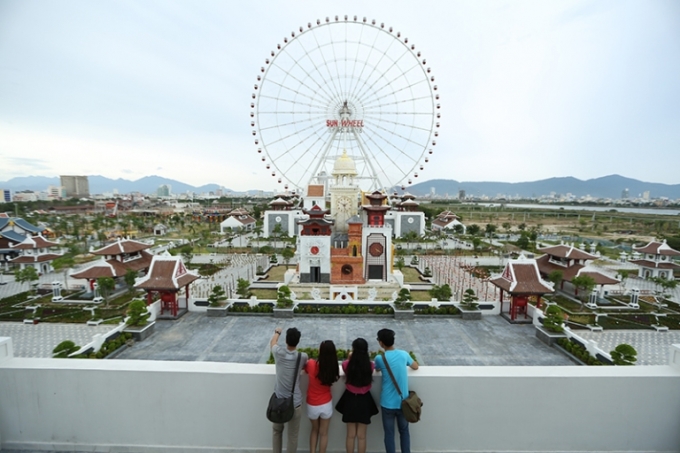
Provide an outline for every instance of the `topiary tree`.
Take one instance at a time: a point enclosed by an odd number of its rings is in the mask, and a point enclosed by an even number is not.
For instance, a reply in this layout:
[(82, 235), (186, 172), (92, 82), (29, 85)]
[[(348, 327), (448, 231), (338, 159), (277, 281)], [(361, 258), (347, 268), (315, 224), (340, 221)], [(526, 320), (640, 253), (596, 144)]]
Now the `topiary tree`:
[(411, 302), (411, 294), (408, 288), (402, 288), (399, 292), (397, 297), (394, 301), (394, 304), (397, 309), (403, 310), (407, 310), (411, 308), (413, 304)]
[(290, 288), (286, 285), (282, 285), (277, 291), (277, 308), (288, 308), (292, 307), (293, 303), (291, 296), (291, 292)]
[(213, 288), (211, 293), (208, 299), (209, 304), (213, 307), (217, 307), (221, 306), (223, 301), (226, 300), (226, 293), (221, 285), (218, 285)]
[(419, 264), (419, 260), (417, 256), (418, 255), (413, 255), (411, 259), (410, 264), (413, 266), (417, 266)]
[(430, 268), (426, 266), (424, 270), (423, 271), (423, 276), (427, 277), (431, 277), (432, 276), (432, 272)]
[(548, 274), (547, 279), (555, 285), (555, 290), (559, 286), (563, 280), (563, 272), (559, 270), (554, 270)]
[(97, 283), (99, 291), (105, 302), (108, 306), (108, 297), (111, 293), (115, 287), (115, 282), (113, 278), (109, 277), (101, 277), (97, 279)]
[(471, 288), (467, 288), (464, 292), (462, 300), (462, 304), (469, 309), (476, 309), (478, 305), (476, 302), (478, 301), (478, 297), (476, 296), (475, 291)]
[(249, 288), (250, 284), (248, 280), (241, 278), (240, 277), (237, 281), (237, 288), (236, 290), (237, 294), (243, 298), (247, 298), (249, 295)]
[(134, 287), (138, 273), (137, 271), (130, 269), (125, 273), (124, 280), (128, 288), (128, 292), (131, 294), (134, 293), (135, 289)]
[(637, 352), (632, 346), (628, 344), (622, 343), (617, 346), (610, 354), (615, 365), (620, 365), (624, 366), (629, 365), (634, 365), (637, 360)]
[(281, 254), (287, 270), (289, 268), (288, 267), (290, 260), (294, 257), (294, 253), (293, 249), (289, 247), (285, 247), (282, 251)]
[(396, 268), (400, 271), (405, 267), (405, 261), (402, 255), (400, 257), (396, 259), (394, 264)]
[(36, 270), (33, 266), (27, 266), (22, 269), (16, 272), (15, 273), (15, 280), (19, 283), (23, 283), (27, 282), (29, 285), (29, 290), (34, 291), (31, 287), (33, 282), (39, 280), (39, 276)]
[(129, 326), (142, 326), (146, 324), (150, 314), (148, 310), (145, 302), (141, 300), (135, 300), (130, 303), (127, 313), (128, 317), (126, 324)]
[(432, 289), (428, 292), (431, 296), (431, 297), (435, 298), (439, 301), (449, 301), (452, 296), (452, 290), (448, 284), (441, 285), (443, 286), (434, 285)]
[(543, 326), (548, 330), (552, 332), (559, 333), (563, 332), (563, 313), (559, 306), (555, 305), (551, 305), (546, 308), (545, 312), (545, 316), (542, 321)]
[(71, 354), (75, 352), (80, 349), (80, 346), (75, 345), (74, 341), (66, 340), (58, 344), (53, 350), (53, 358), (67, 358)]

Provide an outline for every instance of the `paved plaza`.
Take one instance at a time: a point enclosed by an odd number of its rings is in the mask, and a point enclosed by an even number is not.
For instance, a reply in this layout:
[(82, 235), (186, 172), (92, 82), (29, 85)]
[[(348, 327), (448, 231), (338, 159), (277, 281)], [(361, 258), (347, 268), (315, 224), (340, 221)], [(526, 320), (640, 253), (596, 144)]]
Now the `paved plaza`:
[(532, 325), (511, 325), (499, 316), (486, 317), (481, 321), (464, 321), (459, 318), (429, 318), (412, 321), (397, 321), (389, 317), (373, 319), (342, 317), (299, 317), (284, 321), (272, 317), (232, 316), (221, 318), (210, 318), (200, 313), (189, 313), (177, 321), (160, 321), (156, 333), (148, 339), (123, 352), (118, 359), (136, 359), (265, 363), (269, 356), (269, 342), (275, 327), (296, 327), (302, 331), (301, 347), (317, 347), (322, 340), (332, 339), (338, 348), (350, 348), (353, 339), (363, 337), (368, 341), (370, 350), (378, 351), (376, 336), (378, 330), (385, 327), (395, 330), (398, 347), (414, 352), (422, 365), (460, 366), (469, 365), (572, 365), (564, 355), (540, 342), (535, 336), (535, 331)]
[(115, 327), (111, 325), (89, 326), (82, 324), (60, 324), (52, 323), (26, 324), (15, 322), (0, 322), (0, 337), (12, 337), (14, 357), (28, 357), (47, 358), (52, 357), (52, 349), (64, 340), (71, 340), (77, 345), (84, 345), (91, 342), (95, 334), (105, 334)]

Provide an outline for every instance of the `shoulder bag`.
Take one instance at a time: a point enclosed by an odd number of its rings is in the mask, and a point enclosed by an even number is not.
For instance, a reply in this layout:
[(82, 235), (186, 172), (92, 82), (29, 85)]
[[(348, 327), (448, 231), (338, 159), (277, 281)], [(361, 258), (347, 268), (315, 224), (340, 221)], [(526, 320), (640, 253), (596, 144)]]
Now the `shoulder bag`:
[[(421, 399), (420, 399), (415, 391), (409, 391), (406, 398), (402, 397), (401, 406), (402, 412), (406, 420), (411, 423), (415, 423), (420, 420), (423, 404)], [(387, 361), (385, 352), (380, 352), (389, 375), (400, 397), (403, 395)]]
[(275, 391), (270, 398), (266, 412), (267, 419), (271, 422), (281, 424), (286, 423), (293, 418), (295, 409), (293, 401), (296, 381), (299, 373), (299, 367), (301, 359), (301, 355), (298, 351), (298, 355), (294, 372), (294, 378), (291, 390), (291, 396), (284, 398), (278, 398)]

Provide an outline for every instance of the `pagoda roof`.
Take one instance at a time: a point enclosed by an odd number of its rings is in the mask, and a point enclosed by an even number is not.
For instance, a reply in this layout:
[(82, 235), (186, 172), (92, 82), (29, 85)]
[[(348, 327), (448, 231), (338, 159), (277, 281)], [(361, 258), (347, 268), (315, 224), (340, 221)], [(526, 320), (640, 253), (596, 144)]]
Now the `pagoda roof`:
[(40, 234), (37, 236), (31, 236), (29, 233), (21, 243), (15, 244), (10, 245), (11, 248), (25, 250), (30, 249), (47, 248), (59, 246), (61, 244), (47, 240)]
[(419, 206), (419, 203), (413, 200), (415, 199), (412, 198), (408, 198), (410, 199), (405, 199), (403, 202), (399, 203), (399, 206)]
[(172, 289), (177, 290), (200, 278), (200, 275), (187, 269), (180, 256), (171, 256), (167, 254), (153, 256), (149, 271), (135, 286), (135, 288), (150, 290), (164, 290)]
[(45, 253), (47, 254), (33, 255), (21, 255), (9, 260), (11, 263), (18, 264), (26, 264), (35, 263), (48, 262), (56, 259), (62, 256), (61, 254)]
[(666, 242), (666, 239), (661, 242), (655, 241), (650, 241), (647, 245), (639, 247), (633, 246), (633, 250), (641, 253), (658, 255), (673, 256), (680, 256), (680, 251), (677, 251), (670, 247)]
[(26, 236), (17, 232), (13, 230), (10, 230), (6, 231), (0, 232), (0, 236), (1, 236), (11, 241), (19, 243), (23, 242), (25, 240)]
[(657, 262), (650, 260), (640, 259), (638, 260), (630, 260), (629, 262), (645, 268), (670, 269), (679, 269), (680, 265), (670, 261), (662, 262)]
[(547, 275), (554, 271), (558, 271), (562, 272), (563, 280), (570, 282), (576, 277), (583, 274), (590, 276), (594, 279), (596, 284), (603, 285), (607, 285), (620, 283), (620, 281), (604, 274), (591, 267), (580, 264), (572, 264), (571, 266), (565, 267), (550, 261), (550, 255), (546, 254), (536, 259), (537, 266), (542, 274)]
[(496, 286), (512, 294), (544, 294), (554, 292), (552, 284), (542, 279), (537, 265), (536, 260), (525, 258), (523, 254), (516, 260), (510, 260), (507, 264), (501, 276), (490, 279), (490, 282)]
[(269, 205), (275, 206), (280, 205), (285, 206), (289, 206), (293, 204), (292, 202), (282, 199), (284, 198), (279, 197), (269, 203)]
[(404, 200), (414, 200), (416, 197), (414, 195), (407, 192), (400, 197)]
[(315, 205), (310, 209), (303, 209), (303, 213), (310, 216), (310, 218), (321, 218), (325, 215), (330, 213), (330, 210), (322, 209), (319, 205)]
[(127, 253), (133, 253), (139, 251), (145, 250), (151, 247), (151, 245), (137, 241), (128, 239), (119, 239), (117, 241), (100, 249), (90, 252), (95, 255), (119, 255)]
[(538, 250), (549, 255), (555, 256), (560, 258), (564, 258), (580, 260), (594, 260), (598, 258), (597, 256), (584, 251), (578, 248), (573, 245), (560, 244), (555, 246), (540, 248)]
[(232, 216), (249, 215), (249, 213), (246, 209), (242, 208), (236, 208), (229, 212), (229, 215)]
[(154, 256), (145, 251), (140, 251), (140, 256), (125, 262), (121, 262), (113, 258), (106, 260), (103, 258), (95, 262), (90, 266), (81, 271), (70, 274), (73, 278), (94, 279), (102, 277), (123, 277), (129, 270), (136, 271), (140, 271), (148, 268)]
[(15, 225), (27, 232), (36, 234), (41, 232), (46, 228), (32, 225), (32, 224), (21, 218), (13, 217), (2, 217), (0, 220), (0, 231), (8, 226)]

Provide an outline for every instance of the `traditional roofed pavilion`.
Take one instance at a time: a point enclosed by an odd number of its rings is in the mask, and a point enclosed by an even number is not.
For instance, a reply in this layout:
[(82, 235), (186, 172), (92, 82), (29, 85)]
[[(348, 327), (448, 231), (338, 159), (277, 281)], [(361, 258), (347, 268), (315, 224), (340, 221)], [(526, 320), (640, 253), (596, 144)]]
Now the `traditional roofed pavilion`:
[(35, 226), (21, 218), (11, 217), (4, 213), (0, 215), (0, 263), (4, 262), (6, 267), (11, 259), (16, 257), (21, 253), (16, 249), (10, 246), (22, 243), (28, 235), (35, 235), (40, 234), (46, 229), (43, 227)]
[(455, 214), (448, 210), (440, 213), (432, 222), (432, 231), (438, 231), (447, 229), (452, 230), (458, 225), (462, 226), (464, 232), (466, 231), (466, 227), (460, 222), (460, 218)]
[(562, 272), (562, 281), (559, 288), (563, 290), (563, 285), (565, 281), (570, 282), (575, 278), (582, 275), (589, 275), (595, 282), (595, 284), (600, 286), (600, 293), (602, 292), (605, 285), (618, 284), (620, 281), (604, 274), (593, 268), (588, 267), (588, 261), (594, 260), (599, 257), (578, 248), (573, 245), (562, 244), (538, 249), (545, 254), (535, 260), (542, 275), (547, 277), (551, 272), (556, 271)]
[[(172, 256), (167, 253), (153, 257), (148, 274), (137, 282), (135, 288), (142, 289), (147, 291), (147, 306), (153, 302), (153, 294), (158, 292), (161, 303), (161, 307), (160, 316), (166, 311), (169, 311), (172, 317), (176, 318), (188, 310), (188, 301), (190, 296), (189, 285), (194, 281), (200, 278), (200, 275), (187, 269), (180, 256)], [(184, 306), (180, 308), (178, 294), (183, 287), (185, 291)]]
[(30, 266), (34, 267), (38, 273), (47, 273), (53, 270), (50, 262), (62, 256), (62, 254), (50, 252), (49, 249), (60, 246), (60, 244), (46, 239), (39, 233), (37, 236), (27, 235), (23, 241), (17, 244), (11, 244), (10, 249), (20, 251), (18, 256), (9, 260), (12, 264), (19, 264), (21, 269)]
[(554, 292), (553, 285), (542, 279), (535, 259), (528, 259), (521, 254), (518, 259), (508, 261), (502, 274), (498, 277), (490, 279), (491, 283), (500, 289), (500, 300), (502, 305), (504, 291), (510, 294), (511, 298), (509, 315), (511, 322), (515, 320), (518, 313), (523, 312), (526, 320), (527, 316), (527, 306), (529, 297), (537, 297), (537, 307), (541, 307), (541, 297), (545, 294)]
[(119, 238), (116, 242), (99, 249), (89, 252), (103, 258), (82, 270), (71, 274), (71, 277), (79, 279), (87, 279), (91, 290), (94, 288), (94, 283), (98, 278), (105, 277), (117, 278), (122, 277), (130, 270), (138, 272), (146, 272), (151, 264), (153, 255), (145, 250), (152, 246), (138, 241), (127, 239), (123, 240)]
[(680, 252), (673, 249), (663, 240), (662, 242), (654, 241), (649, 242), (647, 245), (639, 247), (633, 247), (633, 250), (643, 255), (640, 259), (630, 260), (630, 262), (639, 266), (639, 272), (638, 276), (642, 278), (653, 278), (655, 277), (667, 279), (675, 279), (674, 272), (676, 269), (680, 269), (680, 266), (672, 261), (674, 257), (680, 256)]

